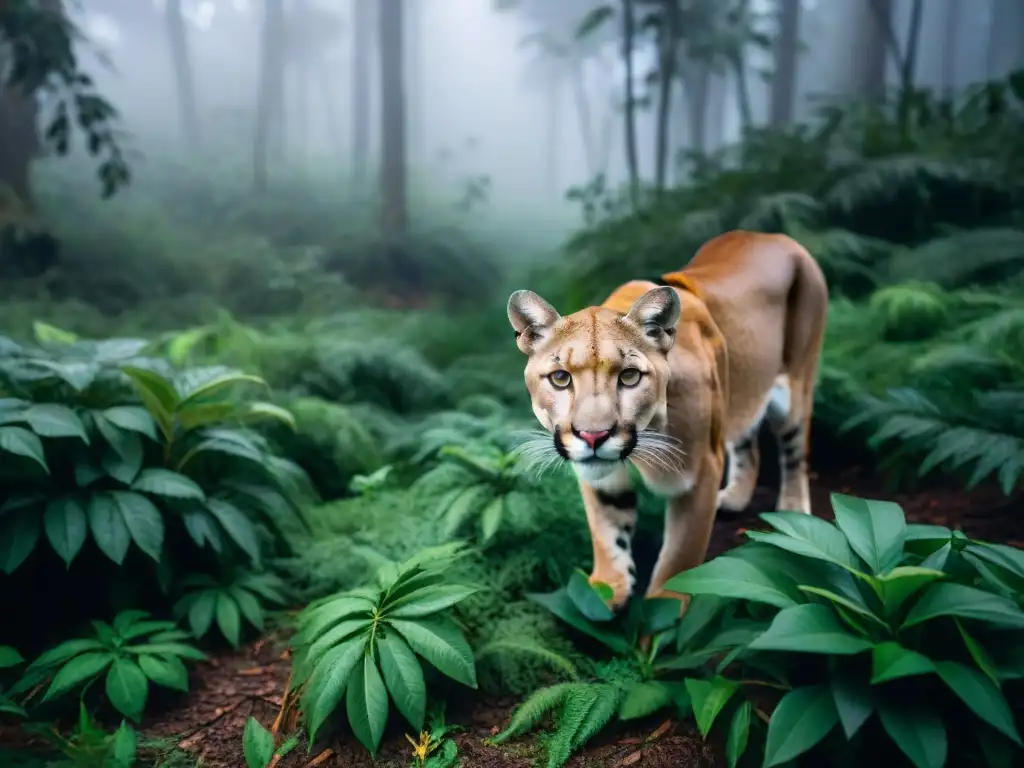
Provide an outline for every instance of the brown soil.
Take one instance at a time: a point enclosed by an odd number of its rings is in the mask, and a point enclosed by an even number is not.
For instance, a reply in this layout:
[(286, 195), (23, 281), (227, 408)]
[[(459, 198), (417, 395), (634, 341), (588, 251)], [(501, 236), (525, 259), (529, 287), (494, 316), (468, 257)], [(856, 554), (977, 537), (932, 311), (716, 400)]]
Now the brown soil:
[[(242, 756), (242, 729), (249, 714), (271, 728), (282, 708), (281, 696), (287, 684), (289, 664), (282, 645), (266, 638), (235, 652), (222, 654), (194, 667), (191, 693), (178, 704), (142, 723), (147, 736), (171, 739), (181, 749), (200, 759), (203, 768), (245, 768)], [(901, 503), (910, 521), (961, 527), (971, 537), (1024, 545), (1024, 516), (1013, 513), (1020, 500), (1008, 500), (995, 489), (984, 488), (968, 493), (952, 487), (932, 487), (915, 493), (892, 494), (885, 491), (880, 481), (855, 470), (815, 480), (813, 502), (816, 514), (830, 519), (829, 490), (870, 498), (889, 498)], [(656, 719), (627, 728), (610, 730), (569, 763), (572, 768), (614, 767), (661, 768), (707, 768), (724, 765), (716, 750), (703, 742), (691, 724)], [(456, 704), (448, 714), (448, 721), (464, 727), (454, 735), (464, 768), (530, 768), (537, 753), (528, 738), (519, 744), (497, 748), (483, 743), (505, 724), (515, 701), (479, 699), (461, 708)], [(400, 730), (387, 732), (376, 762), (348, 735), (307, 752), (305, 743), (284, 758), (275, 768), (364, 768), (375, 767), (402, 768), (411, 765), (411, 747)], [(756, 513), (774, 508), (775, 491), (760, 488), (749, 511), (727, 518), (722, 516), (716, 525), (709, 556), (716, 555), (744, 541), (743, 530), (764, 527)]]

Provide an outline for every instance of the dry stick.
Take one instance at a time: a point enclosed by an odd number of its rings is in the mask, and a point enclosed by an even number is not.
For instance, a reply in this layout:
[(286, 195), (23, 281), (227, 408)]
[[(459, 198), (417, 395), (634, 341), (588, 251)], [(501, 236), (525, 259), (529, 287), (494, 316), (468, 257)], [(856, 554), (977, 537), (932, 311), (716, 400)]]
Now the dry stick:
[(303, 768), (315, 768), (320, 765), (321, 765), (333, 755), (333, 749), (327, 748), (306, 764)]

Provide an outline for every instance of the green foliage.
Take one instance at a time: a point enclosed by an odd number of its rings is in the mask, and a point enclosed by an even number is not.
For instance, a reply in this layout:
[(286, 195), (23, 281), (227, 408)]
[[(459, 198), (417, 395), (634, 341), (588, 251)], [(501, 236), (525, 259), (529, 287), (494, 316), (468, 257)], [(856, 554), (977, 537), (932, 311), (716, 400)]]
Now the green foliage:
[[(127, 339), (96, 342), (59, 340), (33, 347), (0, 338), (0, 449), (6, 458), (0, 477), (0, 492), (4, 513), (0, 521), (0, 570), (12, 575), (45, 541), (68, 569), (76, 563), (89, 539), (106, 560), (121, 568), (143, 567), (166, 591), (180, 574), (184, 560), (205, 556), (216, 563), (261, 562), (265, 552), (287, 551), (287, 537), (301, 529), (305, 480), (297, 469), (271, 452), (265, 440), (245, 425), (270, 420), (292, 423), (290, 414), (271, 403), (237, 397), (243, 386), (264, 386), (260, 379), (219, 366), (175, 371), (162, 361), (141, 356), (146, 342)], [(56, 329), (40, 327), (41, 333), (52, 340)]]
[(265, 728), (251, 714), (245, 724), (243, 731), (243, 754), (247, 768), (267, 768), (275, 757), (283, 757), (293, 750), (298, 744), (298, 739), (294, 736), (284, 740), (279, 747), (275, 748), (275, 742), (273, 734)]
[(459, 728), (446, 724), (444, 716), (444, 704), (434, 707), (432, 712), (428, 714), (429, 728), (420, 732), (418, 741), (414, 741), (409, 735), (405, 737), (413, 747), (413, 768), (456, 768), (460, 765), (457, 743), (448, 736)]
[[(25, 661), (16, 649), (10, 646), (0, 645), (0, 671), (7, 670), (19, 666)], [(26, 717), (25, 710), (9, 695), (0, 686), (0, 715), (12, 715), (20, 717)]]
[[(679, 656), (664, 662), (664, 668), (701, 669), (708, 663), (714, 671), (710, 680), (688, 680), (697, 721), (706, 735), (719, 713), (730, 712), (730, 733), (744, 730), (759, 699), (734, 695), (745, 689), (781, 690), (764, 740), (764, 766), (781, 765), (823, 744), (826, 738), (849, 742), (847, 747), (866, 761), (879, 752), (879, 728), (917, 766), (942, 766), (950, 749), (946, 723), (972, 721), (973, 747), (988, 754), (1020, 754), (1022, 743), (1017, 722), (1002, 690), (1024, 676), (1019, 650), (1024, 633), (1024, 553), (1009, 546), (978, 542), (939, 526), (908, 525), (898, 504), (833, 494), (834, 524), (812, 516), (783, 512), (762, 514), (771, 531), (749, 531), (752, 542), (671, 579), (665, 588), (697, 595), (687, 615), (699, 612), (693, 625), (684, 620), (676, 639)], [(697, 690), (713, 705), (698, 703)], [(737, 744), (746, 742), (746, 733), (736, 733)]]
[(476, 588), (448, 581), (446, 570), (461, 553), (458, 545), (426, 550), (400, 565), (386, 565), (377, 572), (377, 589), (368, 587), (345, 592), (310, 605), (300, 616), (296, 638), (295, 681), (301, 687), (310, 741), (345, 696), (345, 709), (354, 734), (370, 752), (375, 755), (389, 714), (389, 696), (400, 713), (417, 731), (422, 728), (426, 710), (426, 684), (419, 656), (445, 675), (475, 689), (476, 675), (472, 652), (458, 625), (443, 613), (475, 592)]
[(63, 760), (48, 761), (46, 765), (55, 768), (132, 768), (137, 765), (138, 736), (131, 725), (123, 720), (114, 733), (108, 733), (99, 726), (89, 714), (84, 703), (80, 703), (78, 721), (74, 730), (66, 736), (49, 727), (33, 725), (31, 729), (41, 741), (50, 743), (64, 756)]
[(118, 614), (111, 623), (92, 621), (92, 635), (64, 641), (34, 659), (14, 689), (21, 693), (44, 683), (48, 683), (42, 702), (67, 697), (72, 691), (89, 688), (103, 677), (106, 700), (120, 713), (138, 723), (145, 708), (151, 683), (187, 693), (189, 676), (183, 660), (205, 660), (205, 655), (191, 644), (189, 634), (177, 628), (174, 622), (152, 620), (146, 611), (127, 610)]
[(215, 624), (221, 635), (236, 649), (239, 645), (244, 631), (243, 622), (258, 631), (264, 631), (267, 606), (282, 607), (287, 603), (288, 586), (276, 575), (269, 573), (241, 572), (229, 580), (220, 581), (207, 574), (190, 574), (182, 580), (180, 586), (184, 593), (174, 606), (174, 615), (178, 620), (187, 617), (191, 632), (197, 639), (206, 636)]

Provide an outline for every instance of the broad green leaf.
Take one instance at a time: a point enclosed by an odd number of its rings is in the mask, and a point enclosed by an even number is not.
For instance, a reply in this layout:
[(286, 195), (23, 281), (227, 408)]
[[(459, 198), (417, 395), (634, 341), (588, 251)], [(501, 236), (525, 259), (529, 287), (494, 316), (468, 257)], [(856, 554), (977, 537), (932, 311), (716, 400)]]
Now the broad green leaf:
[(494, 498), (486, 505), (481, 513), (481, 539), (484, 544), (489, 543), (497, 532), (501, 524), (504, 512), (505, 501), (504, 498), (499, 496)]
[(148, 691), (148, 682), (145, 675), (136, 663), (130, 659), (118, 657), (114, 659), (107, 673), (105, 684), (106, 694), (112, 705), (120, 712), (130, 719), (137, 721), (140, 719), (146, 703)]
[(93, 539), (101, 552), (118, 565), (123, 563), (131, 542), (131, 535), (118, 506), (110, 494), (104, 493), (96, 493), (90, 497), (87, 509), (88, 520)]
[(239, 608), (234, 599), (226, 591), (217, 591), (216, 596), (216, 606), (215, 610), (216, 622), (223, 635), (233, 647), (237, 648), (240, 642), (241, 624), (241, 618)]
[(775, 617), (765, 632), (748, 645), (751, 650), (787, 651), (841, 655), (851, 655), (870, 649), (873, 643), (849, 633), (841, 624), (833, 611), (823, 605), (805, 604), (782, 609)]
[(203, 652), (193, 646), (181, 642), (163, 641), (155, 642), (139, 645), (124, 646), (124, 651), (139, 654), (145, 653), (164, 656), (174, 656), (197, 661), (204, 661), (208, 658)]
[(729, 768), (736, 768), (740, 759), (746, 750), (748, 744), (752, 706), (748, 700), (744, 700), (736, 709), (731, 720), (726, 740), (726, 757)]
[(449, 540), (455, 537), (462, 525), (473, 513), (481, 508), (481, 504), (493, 493), (493, 489), (488, 484), (478, 484), (467, 488), (460, 492), (448, 508), (443, 510), (441, 536), (443, 540)]
[(856, 572), (856, 560), (846, 538), (839, 529), (821, 518), (797, 512), (782, 511), (761, 514), (760, 517), (779, 532), (778, 534), (747, 532), (749, 538), (776, 546), (798, 554), (832, 563)]
[(137, 737), (135, 731), (126, 721), (122, 720), (121, 724), (114, 735), (112, 748), (114, 765), (109, 768), (131, 768), (135, 765), (137, 748)]
[(916, 594), (920, 589), (940, 579), (945, 578), (945, 572), (918, 566), (898, 566), (887, 573), (876, 577), (871, 581), (872, 585), (879, 596), (888, 615), (893, 616), (902, 608), (908, 599)]
[(109, 422), (122, 430), (139, 433), (155, 441), (158, 437), (157, 428), (152, 416), (145, 408), (138, 406), (115, 406), (102, 411), (102, 416)]
[(111, 626), (114, 634), (123, 637), (131, 628), (136, 626), (142, 621), (150, 616), (149, 612), (136, 609), (127, 609), (119, 612), (112, 621)]
[(173, 415), (178, 405), (179, 399), (172, 383), (162, 376), (154, 371), (133, 366), (123, 366), (122, 370), (133, 382), (145, 406), (160, 427), (165, 439), (170, 440), (173, 433)]
[(426, 707), (426, 688), (420, 663), (405, 641), (395, 632), (389, 632), (379, 638), (377, 645), (381, 669), (386, 686), (399, 711), (416, 732), (422, 731)]
[(959, 620), (954, 619), (954, 621), (967, 649), (969, 654), (982, 672), (991, 679), (994, 683), (999, 684), (999, 676), (996, 665), (988, 651), (976, 640), (971, 636), (963, 625)]
[(26, 507), (0, 515), (0, 568), (8, 575), (14, 572), (27, 558), (35, 548), (42, 533), (42, 522), (36, 510), (30, 507)]
[(232, 504), (221, 499), (212, 498), (207, 500), (206, 505), (210, 513), (214, 516), (230, 537), (256, 566), (260, 563), (260, 549), (256, 530), (253, 524), (244, 513)]
[(699, 730), (702, 736), (706, 738), (718, 716), (734, 694), (739, 688), (739, 684), (721, 677), (717, 677), (711, 680), (702, 680), (694, 678), (686, 678), (685, 683), (686, 689), (690, 697), (694, 715)]
[(266, 381), (257, 376), (238, 372), (228, 372), (207, 380), (196, 386), (189, 388), (180, 401), (177, 408), (184, 410), (203, 399), (219, 393), (232, 387), (243, 384), (252, 384), (260, 387), (267, 388)]
[(386, 607), (386, 615), (395, 618), (413, 618), (426, 616), (448, 608), (458, 603), (477, 592), (477, 588), (454, 584), (441, 584), (422, 589), (408, 594), (391, 606)]
[(50, 472), (42, 442), (36, 434), (24, 428), (15, 426), (0, 426), (0, 450), (9, 453), (25, 457), (34, 461), (46, 471)]
[(147, 654), (140, 654), (138, 660), (139, 667), (148, 679), (159, 685), (184, 692), (188, 692), (188, 674), (185, 666), (178, 657), (171, 656), (163, 657)]
[(274, 756), (274, 736), (250, 714), (243, 729), (243, 754), (247, 768), (267, 768)]
[(906, 532), (905, 516), (899, 505), (892, 502), (863, 499), (833, 492), (831, 499), (836, 524), (846, 537), (852, 549), (868, 566), (875, 573), (879, 573), (897, 564), (903, 552)]
[(68, 567), (82, 547), (87, 537), (88, 529), (86, 514), (79, 503), (74, 499), (67, 497), (60, 497), (48, 503), (45, 510), (43, 522), (47, 537), (53, 549)]
[(903, 623), (904, 628), (914, 626), (937, 617), (946, 616), (983, 621), (999, 627), (1011, 629), (1024, 629), (1024, 612), (1012, 601), (985, 591), (960, 584), (940, 582), (932, 585), (918, 600), (909, 612)]
[(1006, 736), (1019, 745), (1024, 746), (1015, 725), (1013, 715), (999, 687), (982, 673), (967, 666), (951, 661), (937, 661), (934, 666), (939, 676), (946, 684), (980, 719)]
[(16, 649), (10, 646), (0, 645), (0, 669), (4, 669), (19, 665), (26, 660), (20, 655)]
[(695, 595), (691, 599), (688, 607), (682, 618), (676, 631), (676, 651), (681, 652), (689, 647), (694, 641), (711, 623), (718, 615), (727, 601), (710, 595)]
[(295, 417), (286, 409), (268, 402), (259, 401), (242, 404), (238, 409), (237, 418), (243, 423), (247, 424), (262, 421), (277, 421), (289, 427), (294, 431), (296, 428)]
[(884, 629), (888, 629), (888, 625), (862, 604), (838, 594), (830, 590), (807, 585), (798, 585), (798, 589), (803, 592), (821, 597), (854, 613), (859, 616)]
[(723, 555), (673, 577), (665, 585), (666, 589), (683, 594), (701, 594), (719, 597), (748, 600), (784, 608), (798, 604), (787, 584), (782, 583), (754, 564), (740, 558)]
[(34, 668), (40, 668), (57, 665), (76, 655), (87, 652), (104, 650), (104, 646), (99, 640), (92, 638), (75, 638), (61, 643), (41, 654), (33, 660), (30, 666)]
[(264, 627), (264, 617), (263, 610), (259, 601), (254, 594), (236, 585), (228, 587), (228, 591), (238, 606), (243, 617), (255, 628), (262, 631)]
[(849, 676), (839, 676), (832, 679), (830, 687), (834, 704), (841, 724), (847, 740), (851, 740), (875, 710), (872, 693), (869, 686), (865, 684), (861, 678)]
[(205, 493), (192, 479), (173, 471), (161, 468), (146, 468), (139, 473), (132, 484), (132, 489), (139, 492), (143, 492), (155, 495), (183, 499), (196, 499), (201, 500), (205, 498)]
[(612, 650), (618, 653), (629, 654), (632, 649), (631, 644), (621, 635), (612, 630), (603, 629), (584, 617), (568, 597), (566, 590), (563, 588), (551, 593), (541, 594), (531, 593), (526, 596), (529, 600), (540, 605), (577, 630), (599, 641)]
[(303, 656), (303, 662), (308, 665), (313, 665), (332, 648), (349, 639), (354, 635), (364, 632), (372, 626), (372, 619), (366, 618), (353, 619), (341, 622), (332, 626), (310, 645), (306, 646)]
[(215, 520), (205, 508), (193, 507), (181, 510), (181, 516), (187, 532), (197, 546), (202, 547), (208, 543), (213, 551), (219, 554), (223, 549), (223, 540), (220, 529)]
[(935, 672), (935, 666), (930, 659), (919, 653), (905, 648), (895, 641), (889, 641), (875, 646), (872, 650), (872, 674), (871, 683), (876, 684), (900, 678), (931, 673)]
[(884, 729), (902, 751), (917, 768), (943, 768), (946, 763), (948, 749), (947, 734), (942, 721), (923, 701), (918, 701), (911, 707), (903, 706), (883, 698), (878, 701), (878, 713)]
[(388, 695), (384, 684), (372, 655), (368, 653), (363, 656), (362, 669), (357, 665), (349, 682), (346, 693), (346, 710), (352, 731), (367, 750), (375, 757), (382, 737), (388, 714)]
[(57, 671), (42, 700), (48, 700), (98, 675), (114, 661), (114, 655), (107, 652), (90, 652), (72, 657)]
[(643, 633), (654, 636), (670, 629), (680, 621), (682, 610), (681, 600), (669, 597), (657, 598), (652, 597), (639, 601), (641, 613), (641, 628)]
[(95, 424), (113, 450), (104, 452), (101, 458), (101, 462), (104, 472), (111, 477), (126, 485), (130, 485), (141, 469), (144, 462), (144, 450), (142, 440), (138, 433), (122, 431), (100, 417), (96, 416)]
[(332, 626), (346, 619), (369, 617), (370, 613), (375, 607), (373, 602), (367, 598), (355, 595), (349, 592), (331, 598), (314, 608), (306, 610), (300, 615), (298, 625), (299, 629), (294, 641), (298, 645), (310, 643)]
[(160, 512), (146, 497), (132, 491), (112, 491), (109, 496), (116, 506), (135, 544), (155, 561), (159, 563), (164, 539), (164, 522)]
[(973, 542), (966, 548), (970, 553), (985, 560), (991, 564), (1008, 570), (1018, 578), (1024, 580), (1024, 550), (1002, 544), (983, 542)]
[(584, 572), (577, 569), (571, 575), (566, 590), (567, 595), (581, 615), (590, 621), (599, 622), (607, 622), (614, 618), (614, 614), (605, 601), (591, 585), (587, 576)]
[(322, 659), (307, 682), (303, 695), (304, 703), (303, 710), (306, 714), (310, 742), (313, 742), (318, 731), (340, 702), (356, 666), (364, 658), (365, 640), (360, 637), (351, 639), (327, 652)]
[(627, 687), (623, 698), (619, 705), (619, 718), (624, 721), (647, 717), (672, 703), (674, 691), (670, 685), (662, 681), (653, 680), (630, 683)]
[(831, 692), (827, 686), (817, 685), (793, 689), (782, 698), (772, 714), (769, 724), (765, 745), (764, 768), (783, 764), (807, 752), (823, 740), (839, 721)]
[(203, 637), (208, 631), (213, 621), (217, 604), (217, 590), (205, 590), (194, 597), (188, 611), (189, 628), (197, 638)]
[(475, 689), (477, 685), (474, 659), (472, 651), (458, 626), (449, 619), (441, 617), (433, 617), (412, 621), (397, 618), (387, 622), (398, 631), (414, 651), (425, 659), (441, 672), (456, 681)]
[(40, 403), (33, 405), (21, 414), (21, 420), (28, 424), (31, 430), (41, 437), (65, 438), (77, 438), (88, 444), (90, 441), (83, 420), (70, 408), (63, 405), (51, 403)]
[(41, 344), (66, 345), (74, 344), (79, 338), (76, 334), (64, 330), (41, 321), (32, 321), (33, 333), (36, 340)]

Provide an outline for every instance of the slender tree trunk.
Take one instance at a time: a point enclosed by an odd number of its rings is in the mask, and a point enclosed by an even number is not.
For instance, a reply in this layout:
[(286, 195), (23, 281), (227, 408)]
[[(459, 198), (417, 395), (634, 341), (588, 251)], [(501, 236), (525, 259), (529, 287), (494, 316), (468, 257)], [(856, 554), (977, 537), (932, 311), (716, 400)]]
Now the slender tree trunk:
[(753, 112), (752, 108), (746, 69), (746, 63), (741, 55), (735, 58), (733, 65), (736, 81), (737, 95), (737, 99), (741, 122), (741, 127), (744, 132), (753, 125)]
[(785, 126), (792, 122), (797, 88), (800, 10), (800, 0), (780, 0), (780, 28), (775, 44), (775, 70), (772, 82), (769, 122), (774, 126)]
[(381, 78), (381, 157), (380, 176), (382, 233), (390, 237), (404, 240), (408, 229), (406, 147), (403, 17), (403, 0), (379, 0), (379, 39)]
[(545, 132), (545, 158), (548, 190), (556, 198), (560, 196), (560, 169), (559, 165), (561, 129), (561, 80), (552, 70), (547, 79), (545, 114), (546, 121)]
[(947, 97), (951, 96), (956, 87), (961, 9), (960, 0), (947, 0), (945, 20), (943, 34), (943, 54), (941, 62), (941, 73), (942, 87)]
[(408, 153), (414, 167), (422, 153), (425, 124), (424, 118), (423, 69), (424, 65), (422, 28), (423, 8), (424, 0), (413, 0), (404, 5), (405, 23), (405, 50), (406, 98), (408, 117)]
[(866, 0), (857, 27), (859, 38), (854, 46), (857, 53), (855, 60), (858, 66), (856, 81), (860, 91), (866, 98), (880, 101), (884, 96), (886, 88), (889, 47), (886, 30), (891, 27), (892, 6), (890, 0)]
[(598, 149), (596, 144), (589, 100), (586, 92), (582, 59), (574, 54), (569, 54), (570, 58), (569, 67), (569, 73), (571, 88), (576, 109), (581, 138), (584, 149), (589, 177), (593, 178), (599, 171)]
[(916, 79), (916, 69), (920, 39), (923, 11), (923, 0), (913, 0), (904, 55), (901, 68), (901, 89), (907, 93), (914, 87)]
[(172, 66), (174, 74), (181, 135), (188, 149), (196, 149), (200, 142), (200, 123), (195, 86), (194, 74), (190, 56), (186, 29), (181, 10), (181, 0), (167, 0), (165, 16)]
[(285, 21), (282, 0), (265, 0), (261, 39), (261, 54), (254, 148), (254, 185), (257, 191), (265, 191), (267, 187), (267, 163), (271, 139), (273, 134), (275, 119), (282, 116), (281, 102), (283, 98), (284, 54), (283, 38)]
[(707, 119), (710, 91), (711, 73), (710, 66), (704, 62), (690, 59), (684, 73), (688, 111), (688, 129), (691, 149), (697, 152), (703, 153), (707, 152)]
[(1024, 69), (1024, 3), (1019, 0), (993, 0), (992, 16), (986, 65), (987, 77), (992, 78), (1002, 78), (1015, 70)]
[(656, 188), (659, 192), (665, 189), (669, 168), (670, 123), (672, 91), (677, 72), (677, 53), (680, 35), (679, 8), (675, 0), (666, 0), (663, 5), (664, 16), (660, 30), (659, 49), (659, 83), (656, 137), (656, 155), (655, 160)]
[(351, 89), (352, 99), (351, 111), (352, 129), (352, 170), (355, 183), (360, 186), (366, 183), (368, 178), (370, 147), (371, 87), (371, 54), (374, 35), (374, 21), (376, 8), (373, 0), (354, 0), (354, 10), (352, 27), (353, 41), (352, 85)]
[(630, 200), (635, 209), (639, 204), (640, 182), (636, 125), (635, 102), (633, 88), (634, 73), (633, 56), (635, 29), (634, 6), (633, 0), (622, 0), (622, 47), (625, 69), (624, 100), (626, 157), (629, 177)]

